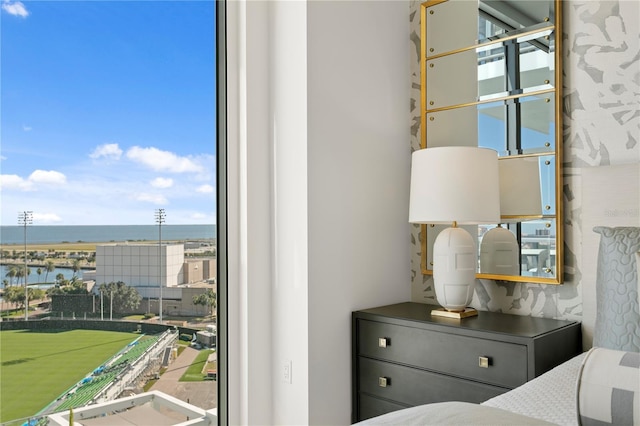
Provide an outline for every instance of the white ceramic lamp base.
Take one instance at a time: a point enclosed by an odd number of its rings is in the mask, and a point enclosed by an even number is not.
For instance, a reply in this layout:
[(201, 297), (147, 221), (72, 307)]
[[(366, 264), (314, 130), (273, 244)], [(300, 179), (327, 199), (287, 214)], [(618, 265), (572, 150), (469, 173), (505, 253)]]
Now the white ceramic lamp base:
[(456, 227), (446, 229), (439, 234), (434, 244), (434, 257), (433, 276), (437, 301), (448, 311), (457, 312), (464, 312), (473, 297), (475, 282), (477, 259), (476, 245), (471, 235), (466, 230)]

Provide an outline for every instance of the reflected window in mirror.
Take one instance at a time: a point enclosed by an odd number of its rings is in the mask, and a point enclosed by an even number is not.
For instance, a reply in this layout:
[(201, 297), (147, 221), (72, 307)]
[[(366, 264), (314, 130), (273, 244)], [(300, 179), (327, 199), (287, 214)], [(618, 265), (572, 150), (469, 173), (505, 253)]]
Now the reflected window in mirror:
[(478, 237), (481, 242), (479, 256), (480, 262), (479, 267), (480, 273), (494, 275), (515, 275), (523, 277), (552, 279), (555, 275), (556, 259), (555, 235), (552, 235), (551, 229), (555, 226), (554, 220), (537, 220), (521, 221), (523, 222), (500, 224), (500, 228), (511, 233), (514, 241), (519, 242), (516, 247), (520, 254), (514, 256), (514, 260), (508, 262), (511, 253), (509, 245), (500, 240), (502, 247), (489, 247), (486, 251), (499, 254), (497, 261), (492, 258), (488, 260), (483, 251), (486, 241), (487, 233), (499, 227), (490, 225), (479, 227)]

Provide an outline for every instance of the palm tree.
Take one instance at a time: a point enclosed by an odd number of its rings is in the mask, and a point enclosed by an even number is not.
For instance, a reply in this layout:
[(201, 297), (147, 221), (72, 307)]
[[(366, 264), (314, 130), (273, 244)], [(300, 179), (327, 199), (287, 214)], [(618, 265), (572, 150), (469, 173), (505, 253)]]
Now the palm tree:
[(210, 308), (209, 312), (213, 315), (213, 310), (215, 309), (217, 302), (217, 297), (216, 292), (211, 289), (207, 289), (204, 293), (194, 296), (193, 297), (193, 305), (202, 305)]
[(74, 259), (72, 265), (72, 269), (74, 273), (74, 274), (80, 270), (80, 263), (79, 259)]
[(53, 272), (55, 269), (55, 265), (53, 261), (51, 260), (47, 260), (45, 266), (46, 273), (45, 276), (45, 282), (47, 282), (48, 274), (49, 272)]
[(16, 285), (19, 285), (20, 283), (21, 278), (24, 276), (24, 268), (20, 266), (19, 265), (16, 269), (16, 275), (15, 273), (16, 281)]
[(27, 278), (30, 274), (31, 270), (27, 266), (26, 269), (24, 265), (18, 265), (17, 270), (16, 276), (18, 279), (18, 284), (19, 282), (19, 278), (24, 278), (24, 282), (26, 283), (27, 282)]
[(38, 283), (40, 283), (40, 279), (42, 272), (43, 272), (41, 267), (38, 267), (36, 271), (36, 272), (38, 276)]
[(11, 281), (12, 279), (17, 277), (18, 271), (18, 270), (15, 265), (12, 265), (7, 272), (5, 276)]

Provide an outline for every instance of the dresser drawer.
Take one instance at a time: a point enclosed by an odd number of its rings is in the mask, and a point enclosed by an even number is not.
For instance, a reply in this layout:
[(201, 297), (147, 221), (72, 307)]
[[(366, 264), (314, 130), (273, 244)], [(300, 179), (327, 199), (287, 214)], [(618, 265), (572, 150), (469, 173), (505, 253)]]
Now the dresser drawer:
[(401, 401), (412, 406), (428, 403), (450, 401), (455, 400), (479, 403), (508, 391), (508, 389), (439, 374), (404, 366), (361, 357), (359, 361), (358, 388), (359, 392), (394, 401)]
[[(527, 347), (522, 345), (465, 336), (366, 320), (360, 320), (357, 327), (358, 355), (400, 363), (503, 387), (513, 388), (527, 382)], [(480, 366), (480, 358), (486, 361), (485, 366)]]
[(406, 408), (408, 408), (408, 406), (380, 399), (364, 394), (360, 394), (358, 397), (358, 404), (359, 420), (363, 420), (395, 411)]

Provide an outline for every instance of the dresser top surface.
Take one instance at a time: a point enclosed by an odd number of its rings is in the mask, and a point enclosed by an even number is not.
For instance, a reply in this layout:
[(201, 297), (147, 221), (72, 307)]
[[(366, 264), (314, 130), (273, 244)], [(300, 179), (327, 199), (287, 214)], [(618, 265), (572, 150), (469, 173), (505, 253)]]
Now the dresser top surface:
[(465, 329), (513, 335), (531, 338), (551, 332), (557, 329), (577, 324), (576, 321), (559, 320), (490, 312), (478, 311), (478, 316), (456, 319), (432, 316), (431, 311), (442, 307), (435, 305), (430, 305), (413, 302), (401, 303), (356, 311), (358, 313), (428, 324), (436, 324), (440, 326), (446, 326)]

